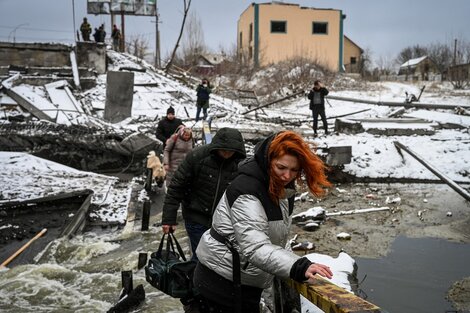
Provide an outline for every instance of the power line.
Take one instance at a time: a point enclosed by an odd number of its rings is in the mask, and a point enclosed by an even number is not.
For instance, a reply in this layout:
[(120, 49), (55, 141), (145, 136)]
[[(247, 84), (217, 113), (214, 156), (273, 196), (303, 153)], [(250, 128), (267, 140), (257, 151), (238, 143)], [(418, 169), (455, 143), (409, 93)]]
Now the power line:
[[(51, 32), (66, 33), (70, 33), (74, 31), (72, 30), (57, 30), (47, 29), (35, 28), (25, 27), (21, 27), (21, 30), (39, 31)], [(6, 26), (0, 25), (0, 28), (13, 29), (16, 27)]]

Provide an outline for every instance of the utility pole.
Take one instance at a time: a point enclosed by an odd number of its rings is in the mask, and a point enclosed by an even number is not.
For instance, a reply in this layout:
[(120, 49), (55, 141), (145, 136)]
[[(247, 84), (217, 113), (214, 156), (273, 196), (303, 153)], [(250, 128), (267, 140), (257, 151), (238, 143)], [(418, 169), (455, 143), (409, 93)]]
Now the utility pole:
[(156, 22), (155, 20), (156, 28), (156, 36), (155, 55), (155, 67), (159, 69), (160, 68), (161, 68), (160, 46), (160, 42), (159, 25), (159, 15), (157, 3), (157, 0), (155, 1), (156, 9)]
[(124, 11), (121, 11), (121, 33), (120, 50), (121, 52), (125, 52), (125, 26), (124, 15)]

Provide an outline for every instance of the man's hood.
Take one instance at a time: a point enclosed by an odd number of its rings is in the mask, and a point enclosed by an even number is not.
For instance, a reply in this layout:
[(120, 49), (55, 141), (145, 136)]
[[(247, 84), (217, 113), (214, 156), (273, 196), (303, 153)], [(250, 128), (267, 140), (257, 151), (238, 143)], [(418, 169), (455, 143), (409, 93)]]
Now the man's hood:
[(235, 152), (235, 158), (242, 159), (246, 158), (246, 153), (243, 136), (237, 129), (231, 128), (222, 128), (217, 131), (210, 144), (210, 151), (214, 152), (221, 149)]

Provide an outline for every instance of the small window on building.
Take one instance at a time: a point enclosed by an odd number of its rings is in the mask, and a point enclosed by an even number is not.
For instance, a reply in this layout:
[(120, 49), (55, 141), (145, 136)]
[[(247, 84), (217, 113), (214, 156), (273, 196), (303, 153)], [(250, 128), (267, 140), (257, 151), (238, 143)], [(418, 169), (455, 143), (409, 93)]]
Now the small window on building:
[(357, 58), (355, 57), (351, 57), (350, 60), (351, 65), (352, 64), (356, 64), (357, 62)]
[(242, 38), (243, 40), (242, 33), (243, 32), (240, 32), (239, 35), (239, 47), (242, 48), (243, 46), (243, 41)]
[(312, 25), (312, 34), (328, 34), (328, 23), (326, 22), (313, 22)]
[(251, 47), (249, 47), (249, 60), (253, 59), (253, 48)]
[(250, 42), (253, 41), (253, 25), (254, 24), (250, 23), (249, 28), (249, 40)]
[(286, 27), (286, 21), (271, 21), (271, 33), (285, 33), (287, 32)]

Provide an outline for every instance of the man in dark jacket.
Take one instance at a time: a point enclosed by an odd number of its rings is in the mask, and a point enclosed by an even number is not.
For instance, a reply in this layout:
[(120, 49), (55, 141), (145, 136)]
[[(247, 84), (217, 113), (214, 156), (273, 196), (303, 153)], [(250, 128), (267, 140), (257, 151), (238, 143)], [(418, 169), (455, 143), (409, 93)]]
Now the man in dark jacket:
[(201, 110), (203, 111), (203, 116), (204, 120), (207, 119), (208, 113), (207, 115), (207, 111), (209, 107), (209, 100), (211, 91), (211, 87), (209, 82), (207, 79), (203, 79), (201, 83), (202, 84), (199, 84), (196, 90), (197, 94), (197, 106), (196, 119), (195, 117), (196, 123), (199, 119), (199, 118)]
[(325, 113), (325, 97), (330, 92), (323, 86), (319, 80), (315, 80), (313, 89), (308, 93), (308, 99), (310, 99), (310, 109), (312, 110), (313, 120), (313, 125), (314, 135), (317, 136), (318, 114), (321, 117), (324, 129), (326, 134), (328, 134), (328, 126)]
[(193, 254), (192, 259), (197, 260), (195, 251), (203, 233), (210, 228), (212, 221), (212, 215), (226, 188), (236, 175), (239, 161), (245, 158), (246, 154), (243, 137), (238, 130), (231, 128), (222, 128), (216, 134), (210, 144), (198, 147), (189, 152), (176, 171), (168, 188), (163, 207), (162, 224), (163, 232), (167, 233), (175, 229), (178, 209), (181, 203), (183, 217), (185, 221), (185, 227), (189, 237)]
[(166, 117), (159, 121), (156, 132), (156, 136), (163, 144), (163, 148), (165, 147), (167, 139), (172, 135), (173, 135), (178, 127), (183, 124), (181, 120), (175, 117), (175, 112), (174, 108), (170, 106), (167, 110), (167, 114)]

